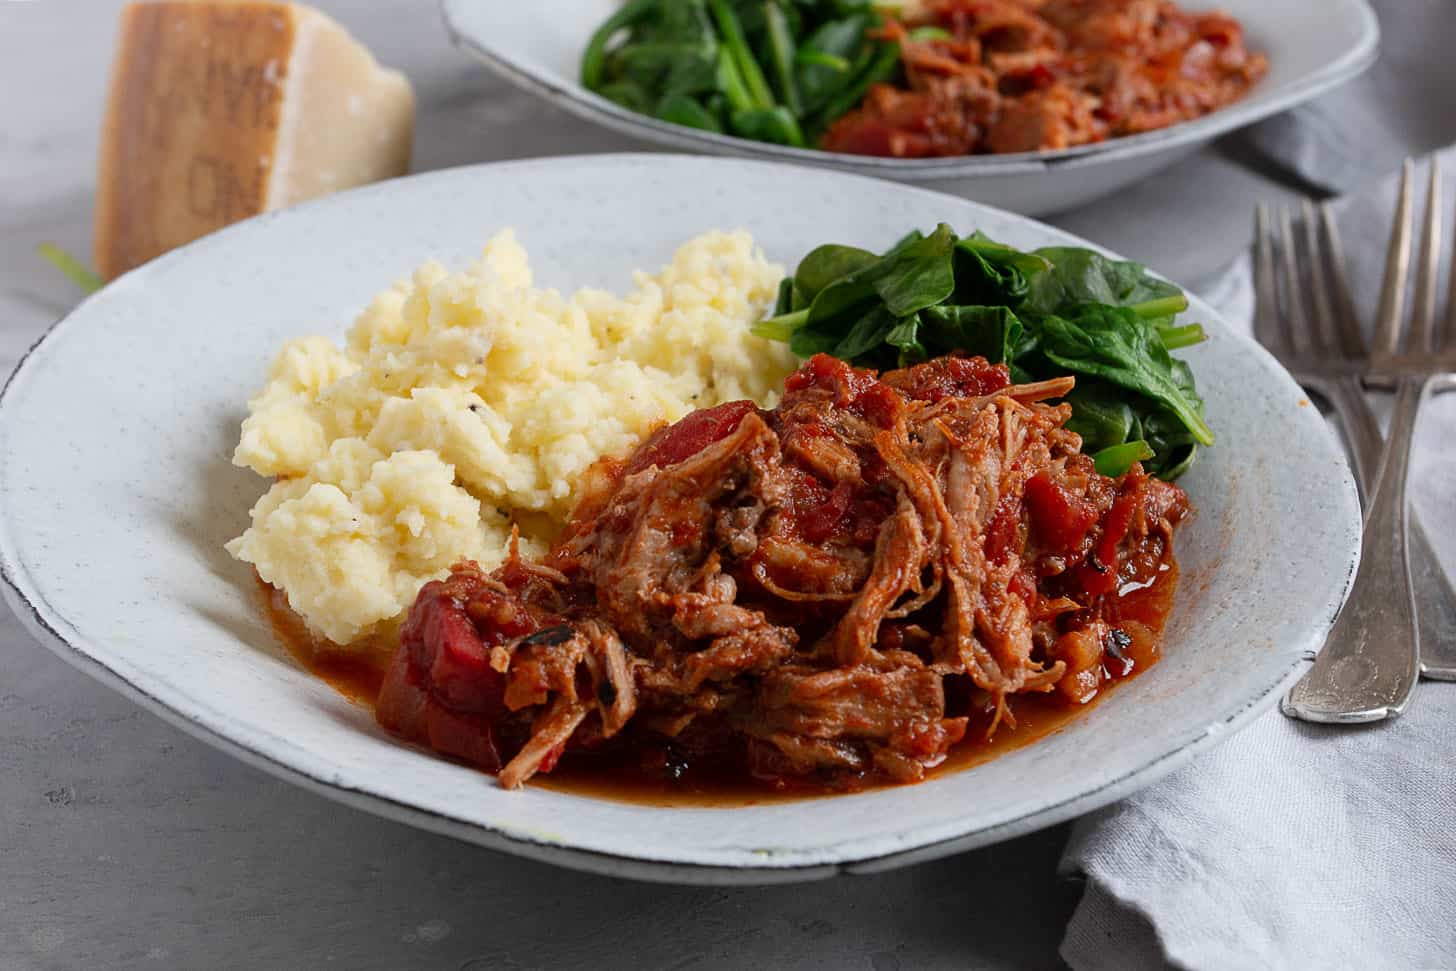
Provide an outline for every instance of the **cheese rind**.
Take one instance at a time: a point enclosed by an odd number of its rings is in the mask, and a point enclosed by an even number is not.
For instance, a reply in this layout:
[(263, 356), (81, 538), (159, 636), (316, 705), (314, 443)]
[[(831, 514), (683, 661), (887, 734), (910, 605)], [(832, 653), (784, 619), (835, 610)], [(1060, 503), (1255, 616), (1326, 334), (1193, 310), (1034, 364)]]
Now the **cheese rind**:
[(197, 237), (249, 216), (335, 191), (402, 174), (408, 170), (414, 118), (414, 95), (403, 74), (383, 68), (333, 20), (310, 8), (288, 3), (161, 2), (131, 4), (124, 10), (101, 146), (96, 206), (94, 256), (98, 271), (108, 279)]

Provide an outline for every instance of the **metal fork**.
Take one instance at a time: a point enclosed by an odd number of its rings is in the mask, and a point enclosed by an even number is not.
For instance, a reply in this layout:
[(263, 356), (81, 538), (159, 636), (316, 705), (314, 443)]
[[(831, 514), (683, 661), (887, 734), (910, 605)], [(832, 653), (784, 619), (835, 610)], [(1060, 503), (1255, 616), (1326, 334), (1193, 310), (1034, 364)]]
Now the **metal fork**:
[[(1284, 703), (1286, 714), (1315, 721), (1374, 721), (1400, 713), (1408, 701), (1417, 676), (1421, 635), (1425, 635), (1427, 676), (1456, 676), (1456, 663), (1441, 651), (1456, 619), (1456, 598), (1419, 526), (1412, 537), (1422, 604), (1419, 633), (1416, 626), (1406, 530), (1405, 480), (1415, 416), (1432, 382), (1416, 370), (1424, 357), (1426, 372), (1433, 371), (1435, 273), (1439, 242), (1439, 172), (1432, 171), (1432, 191), (1423, 241), (1411, 348), (1395, 368), (1409, 267), (1412, 165), (1407, 163), (1381, 300), (1380, 354), (1367, 358), (1350, 296), (1338, 234), (1330, 209), (1304, 204), (1302, 249), (1288, 212), (1280, 214), (1278, 240), (1267, 209), (1258, 212), (1255, 253), (1256, 336), (1283, 360), (1307, 388), (1325, 398), (1337, 414), (1350, 445), (1358, 483), (1369, 488), (1364, 557), (1350, 598), (1316, 663)], [(1358, 375), (1386, 368), (1398, 386), (1396, 414), (1391, 425), (1390, 461), (1379, 461), (1384, 447)]]
[[(1369, 358), (1351, 295), (1340, 235), (1330, 206), (1306, 201), (1302, 208), (1302, 233), (1296, 235), (1289, 212), (1280, 213), (1276, 224), (1264, 206), (1256, 214), (1254, 269), (1257, 304), (1254, 330), (1260, 342), (1284, 362), (1299, 382), (1331, 406), (1347, 441), (1357, 484), (1367, 508), (1384, 444), (1378, 422), (1366, 398), (1359, 375)], [(1431, 679), (1456, 680), (1456, 594), (1419, 519), (1412, 515), (1409, 521), (1409, 562), (1415, 598), (1421, 654), (1421, 674)], [(1456, 338), (1456, 303), (1453, 299), (1448, 311), (1448, 342)], [(1282, 283), (1286, 310), (1281, 311), (1277, 291)], [(1322, 367), (1324, 360), (1338, 360), (1341, 366)], [(1453, 262), (1452, 286), (1456, 286), (1456, 266)], [(1435, 274), (1427, 274), (1433, 287)]]

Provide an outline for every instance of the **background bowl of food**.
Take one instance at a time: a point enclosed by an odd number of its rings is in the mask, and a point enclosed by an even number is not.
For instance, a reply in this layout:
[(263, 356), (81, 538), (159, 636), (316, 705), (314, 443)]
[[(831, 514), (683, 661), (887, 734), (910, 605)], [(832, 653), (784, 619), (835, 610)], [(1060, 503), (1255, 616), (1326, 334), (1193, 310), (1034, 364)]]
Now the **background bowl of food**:
[(1131, 184), (1222, 135), (1310, 99), (1361, 73), (1376, 57), (1380, 28), (1366, 0), (1331, 0), (1315, 7), (1299, 0), (1228, 0), (1214, 9), (1201, 2), (1071, 3), (1060, 0), (954, 0), (891, 4), (857, 0), (747, 2), (736, 0), (543, 0), (525, 9), (463, 0), (442, 0), (443, 17), (456, 42), (506, 79), (583, 118), (650, 142), (688, 151), (789, 161), (916, 183), (1033, 215), (1067, 209)]

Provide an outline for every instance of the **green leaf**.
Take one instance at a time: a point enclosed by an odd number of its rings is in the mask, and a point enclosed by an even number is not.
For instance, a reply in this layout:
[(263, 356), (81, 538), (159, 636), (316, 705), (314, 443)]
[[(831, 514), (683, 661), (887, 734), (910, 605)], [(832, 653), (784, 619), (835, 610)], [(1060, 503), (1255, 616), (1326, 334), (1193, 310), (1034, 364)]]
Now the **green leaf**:
[(745, 84), (733, 57), (726, 48), (720, 48), (717, 61), (716, 82), (730, 109), (735, 112), (756, 110), (754, 99)]
[(658, 9), (665, 0), (631, 0), (600, 26), (590, 39), (582, 59), (581, 77), (584, 88), (599, 90), (604, 81), (604, 67), (609, 44), (616, 35)]
[(1051, 268), (1032, 277), (1027, 303), (1029, 309), (1042, 314), (1065, 314), (1081, 304), (1126, 306), (1171, 298), (1169, 306), (1178, 306), (1176, 311), (1186, 308), (1186, 298), (1178, 288), (1149, 274), (1143, 265), (1128, 261), (1114, 261), (1090, 249), (1071, 247), (1041, 248), (1034, 253), (1050, 262)]
[(903, 367), (922, 362), (929, 358), (930, 354), (918, 338), (923, 319), (919, 313), (902, 319), (884, 336), (885, 343), (897, 349), (896, 366)]
[(777, 103), (746, 39), (741, 21), (726, 0), (709, 0), (709, 7), (722, 39), (723, 49), (728, 52), (755, 106), (763, 110), (773, 109)]
[(899, 255), (925, 238), (917, 232), (904, 237), (883, 255), (835, 279), (816, 293), (809, 309), (808, 323), (819, 329), (846, 332), (864, 311), (877, 300), (876, 281), (894, 267)]
[(1051, 269), (1053, 265), (1046, 257), (1030, 252), (1022, 251), (994, 240), (977, 230), (970, 236), (959, 240), (958, 245), (962, 250), (975, 253), (990, 263), (1000, 266), (1014, 267), (1029, 277)]
[(629, 110), (645, 114), (650, 113), (651, 107), (650, 97), (645, 89), (639, 84), (632, 81), (624, 80), (608, 83), (597, 90), (599, 94)]
[(834, 348), (832, 354), (842, 360), (854, 362), (861, 360), (882, 345), (889, 334), (897, 325), (897, 319), (883, 306), (879, 306), (860, 318)]
[(825, 244), (810, 252), (800, 263), (793, 277), (793, 300), (792, 309), (796, 310), (808, 306), (819, 293), (830, 284), (866, 266), (879, 261), (880, 257), (866, 250), (835, 244)]
[(649, 91), (663, 95), (678, 93), (693, 95), (715, 90), (717, 86), (717, 46), (671, 42), (645, 42), (624, 47), (610, 56), (610, 73), (614, 80), (631, 80)]
[(750, 109), (734, 111), (729, 120), (734, 133), (744, 138), (796, 147), (804, 147), (806, 143), (802, 131), (792, 113), (782, 106), (768, 109)]
[(1137, 421), (1127, 391), (1094, 378), (1082, 377), (1066, 399), (1073, 409), (1073, 413), (1065, 427), (1082, 437), (1084, 452), (1095, 452), (1123, 444), (1136, 435)]
[(865, 45), (864, 33), (868, 25), (868, 17), (856, 15), (824, 23), (810, 33), (796, 55), (797, 84), (801, 94), (804, 110), (812, 112), (822, 108), (850, 79), (850, 69), (855, 56)]
[(712, 113), (692, 98), (684, 94), (672, 93), (665, 96), (659, 104), (656, 115), (659, 119), (672, 123), (709, 131), (721, 132), (721, 126)]
[(793, 308), (794, 280), (787, 277), (780, 281), (773, 313), (777, 316), (789, 313)]
[(859, 105), (868, 90), (872, 85), (890, 80), (899, 68), (900, 58), (900, 47), (898, 43), (883, 42), (872, 48), (869, 58), (857, 59), (850, 79), (822, 105), (814, 115), (811, 123), (817, 131), (826, 128), (832, 122)]
[(788, 340), (790, 348), (797, 356), (807, 358), (819, 353), (832, 353), (843, 339), (841, 334), (823, 329), (812, 329), (805, 326), (792, 331)]
[(1154, 458), (1144, 463), (1145, 468), (1152, 474), (1169, 481), (1173, 481), (1190, 467), (1195, 459), (1200, 447), (1179, 417), (1166, 407), (1161, 407), (1148, 403), (1152, 406), (1141, 416), (1135, 429), (1136, 435), (1146, 440), (1155, 453)]
[(1215, 438), (1201, 415), (1201, 401), (1187, 392), (1156, 329), (1146, 325), (1132, 312), (1122, 307), (1083, 307), (1075, 320), (1050, 315), (1041, 322), (1041, 351), (1053, 362), (1075, 373), (1091, 374), (1160, 402), (1177, 415), (1199, 444), (1212, 445)]
[(842, 57), (813, 49), (802, 47), (796, 52), (795, 59), (796, 64), (802, 67), (814, 66), (827, 68), (837, 73), (847, 73), (851, 66), (850, 61)]
[(905, 243), (887, 258), (888, 265), (874, 282), (875, 290), (893, 317), (903, 317), (945, 301), (955, 289), (956, 283), (952, 259), (956, 238), (948, 225), (941, 223), (931, 235)]
[(797, 116), (803, 112), (803, 106), (795, 70), (795, 47), (789, 20), (782, 6), (774, 0), (765, 0), (763, 7), (771, 65), (778, 92), (784, 105)]
[(920, 339), (930, 355), (936, 355), (958, 351), (984, 357), (993, 364), (1010, 361), (1024, 328), (1013, 311), (1004, 306), (935, 306), (920, 311), (922, 323)]
[(1025, 275), (1017, 266), (1010, 264), (998, 264), (979, 251), (958, 245), (955, 255), (956, 271), (956, 287), (954, 298), (957, 303), (973, 305), (1003, 305), (1017, 308), (1023, 303), (1028, 292), (1028, 285)]
[(1095, 466), (1098, 473), (1105, 476), (1116, 478), (1126, 474), (1134, 463), (1151, 459), (1154, 454), (1146, 441), (1137, 440), (1099, 450), (1093, 457)]

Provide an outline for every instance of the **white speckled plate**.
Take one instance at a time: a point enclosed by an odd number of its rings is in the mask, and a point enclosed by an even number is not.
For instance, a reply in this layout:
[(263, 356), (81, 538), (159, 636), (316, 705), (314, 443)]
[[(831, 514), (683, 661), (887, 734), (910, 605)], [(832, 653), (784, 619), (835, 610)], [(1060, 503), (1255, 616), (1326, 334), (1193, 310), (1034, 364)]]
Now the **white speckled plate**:
[(748, 227), (771, 257), (788, 265), (824, 240), (882, 248), (910, 229), (948, 221), (962, 233), (977, 228), (1022, 247), (1080, 242), (1032, 221), (920, 189), (796, 166), (675, 156), (594, 156), (471, 167), (394, 181), (248, 221), (161, 258), (107, 286), (52, 329), (21, 364), (0, 398), (0, 562), (6, 595), (35, 634), (59, 654), (200, 737), (278, 775), (349, 804), (478, 843), (572, 866), (643, 878), (709, 882), (767, 882), (887, 868), (1015, 836), (1097, 808), (1161, 777), (1271, 705), (1305, 651), (1317, 648), (1347, 590), (1358, 549), (1360, 519), (1353, 483), (1335, 442), (1294, 383), (1263, 350), (1227, 329), (1207, 305), (1192, 301), (1212, 340), (1190, 353), (1218, 440), (1184, 481), (1198, 514), (1178, 535), (1184, 578), (1161, 663), (1057, 734), (984, 765), (911, 787), (734, 809), (664, 809), (604, 801), (539, 789), (504, 793), (490, 777), (395, 743), (369, 716), (296, 667), (278, 647), (258, 605), (250, 573), (220, 548), (242, 529), (263, 480), (228, 464), (244, 405), (283, 339), (306, 333), (340, 334), (373, 294), (431, 256), (459, 266), (499, 227), (515, 226), (543, 282), (563, 288), (626, 285), (631, 268), (660, 266), (679, 243), (708, 228)]
[(1041, 214), (1061, 211), (1113, 192), (1167, 166), (1216, 137), (1302, 103), (1358, 75), (1376, 59), (1380, 28), (1367, 0), (1181, 0), (1187, 9), (1226, 9), (1245, 26), (1248, 46), (1269, 56), (1270, 72), (1244, 99), (1207, 116), (1161, 130), (1060, 151), (931, 159), (889, 159), (845, 155), (768, 144), (667, 123), (626, 109), (580, 86), (580, 57), (594, 31), (624, 0), (535, 0), (528, 4), (465, 0), (440, 0), (444, 21), (458, 44), (502, 77), (587, 120), (657, 144), (690, 151), (787, 161), (921, 184), (1022, 213)]

